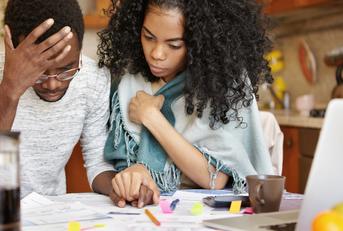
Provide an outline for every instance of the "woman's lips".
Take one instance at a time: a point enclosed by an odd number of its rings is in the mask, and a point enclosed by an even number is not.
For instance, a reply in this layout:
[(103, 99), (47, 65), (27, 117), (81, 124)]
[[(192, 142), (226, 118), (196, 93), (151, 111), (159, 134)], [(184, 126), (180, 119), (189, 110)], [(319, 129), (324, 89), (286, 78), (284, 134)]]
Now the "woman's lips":
[(153, 74), (158, 74), (163, 73), (166, 69), (165, 68), (161, 68), (153, 65), (150, 65), (150, 69)]

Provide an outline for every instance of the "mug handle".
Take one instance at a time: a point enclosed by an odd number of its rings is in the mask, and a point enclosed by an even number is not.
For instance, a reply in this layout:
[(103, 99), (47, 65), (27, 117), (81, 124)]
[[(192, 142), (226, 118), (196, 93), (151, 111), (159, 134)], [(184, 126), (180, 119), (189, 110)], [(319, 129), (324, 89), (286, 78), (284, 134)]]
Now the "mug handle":
[(261, 190), (263, 187), (263, 183), (258, 183), (255, 188), (256, 192), (256, 198), (257, 202), (261, 204), (262, 205), (266, 204), (265, 203), (265, 200), (263, 199), (261, 194)]
[(343, 70), (343, 65), (341, 65), (337, 67), (336, 72), (336, 79), (337, 85), (343, 84), (342, 74)]

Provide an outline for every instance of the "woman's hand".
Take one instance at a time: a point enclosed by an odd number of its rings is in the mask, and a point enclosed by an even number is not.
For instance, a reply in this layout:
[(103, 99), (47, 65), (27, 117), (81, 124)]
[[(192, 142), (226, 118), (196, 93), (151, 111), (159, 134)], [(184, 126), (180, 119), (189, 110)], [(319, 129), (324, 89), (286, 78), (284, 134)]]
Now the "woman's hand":
[(116, 174), (116, 175), (112, 180), (112, 184), (114, 191), (114, 195), (111, 196), (112, 200), (120, 207), (125, 207), (126, 201), (131, 203), (132, 205), (140, 208), (147, 204), (157, 204), (159, 201), (159, 190), (153, 179), (151, 177), (148, 171), (143, 165), (139, 164), (135, 164)]
[(153, 110), (158, 110), (159, 112), (163, 105), (164, 101), (164, 96), (162, 95), (156, 96), (152, 96), (148, 94), (143, 91), (137, 91), (136, 96), (132, 98), (130, 103), (129, 106), (129, 119), (133, 122), (137, 124), (143, 124), (144, 118), (145, 118), (150, 115)]
[[(142, 208), (143, 207), (146, 205), (152, 204), (154, 203), (153, 198), (154, 194), (153, 191), (146, 186), (145, 185), (141, 185), (138, 198), (130, 203), (134, 207)], [(122, 208), (126, 206), (126, 200), (116, 194), (116, 193), (113, 188), (112, 190), (109, 194), (109, 196), (116, 206), (120, 207)]]

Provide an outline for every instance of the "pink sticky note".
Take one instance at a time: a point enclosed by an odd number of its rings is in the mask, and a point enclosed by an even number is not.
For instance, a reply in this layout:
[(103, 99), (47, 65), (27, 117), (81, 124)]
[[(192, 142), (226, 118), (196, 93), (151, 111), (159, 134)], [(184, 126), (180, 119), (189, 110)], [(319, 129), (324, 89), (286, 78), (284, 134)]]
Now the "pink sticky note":
[(160, 203), (159, 204), (161, 209), (163, 213), (172, 213), (173, 211), (170, 207), (171, 202), (167, 200), (160, 200)]
[(252, 208), (250, 207), (248, 207), (243, 210), (243, 214), (253, 214), (254, 212)]

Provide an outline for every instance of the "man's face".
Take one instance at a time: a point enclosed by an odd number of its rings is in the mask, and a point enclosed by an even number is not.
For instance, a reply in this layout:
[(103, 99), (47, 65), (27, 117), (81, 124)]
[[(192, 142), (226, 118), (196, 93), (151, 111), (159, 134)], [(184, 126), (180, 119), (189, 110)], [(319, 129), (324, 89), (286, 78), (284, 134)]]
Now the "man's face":
[[(53, 77), (52, 77), (40, 83), (36, 83), (33, 88), (37, 95), (43, 100), (49, 102), (55, 102), (61, 99), (65, 94), (71, 81), (72, 80), (60, 81)], [(73, 38), (69, 40), (68, 45), (71, 45), (71, 49), (68, 53), (66, 57), (58, 63), (45, 71), (43, 75), (51, 75), (58, 74), (71, 69), (79, 67), (80, 50), (79, 47), (77, 36), (74, 34)]]

